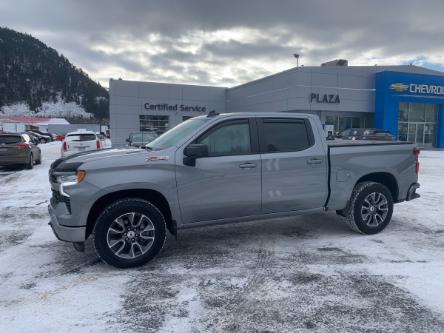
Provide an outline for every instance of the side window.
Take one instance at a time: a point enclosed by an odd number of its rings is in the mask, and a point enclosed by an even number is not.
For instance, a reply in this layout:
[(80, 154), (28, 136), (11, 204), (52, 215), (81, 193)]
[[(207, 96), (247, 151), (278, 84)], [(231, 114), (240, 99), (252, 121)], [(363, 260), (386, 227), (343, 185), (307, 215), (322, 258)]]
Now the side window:
[(262, 151), (266, 153), (279, 152), (291, 152), (304, 150), (312, 146), (307, 128), (304, 120), (263, 119), (263, 132)]
[(250, 134), (250, 129), (248, 120), (243, 120), (239, 121), (231, 122), (217, 127), (213, 130), (211, 130), (196, 141), (196, 143), (206, 144), (208, 146), (209, 156), (238, 155), (249, 154), (251, 153)]

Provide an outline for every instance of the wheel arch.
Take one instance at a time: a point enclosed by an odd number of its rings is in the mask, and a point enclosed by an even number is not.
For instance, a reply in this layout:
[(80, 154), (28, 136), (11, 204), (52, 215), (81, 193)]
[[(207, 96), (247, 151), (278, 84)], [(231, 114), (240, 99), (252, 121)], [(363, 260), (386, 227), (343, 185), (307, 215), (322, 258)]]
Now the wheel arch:
[(367, 174), (358, 179), (355, 185), (355, 186), (360, 183), (366, 181), (371, 181), (379, 183), (387, 187), (389, 190), (392, 196), (394, 202), (398, 201), (399, 193), (399, 188), (398, 183), (395, 176), (392, 174), (388, 172), (376, 172), (368, 174)]
[(166, 225), (168, 230), (171, 234), (176, 235), (176, 226), (173, 220), (170, 206), (167, 200), (163, 194), (155, 190), (147, 189), (131, 189), (127, 190), (120, 190), (106, 194), (96, 200), (89, 211), (87, 219), (86, 232), (86, 239), (90, 236), (94, 229), (95, 224), (98, 217), (105, 207), (109, 206), (112, 203), (120, 199), (127, 198), (137, 198), (149, 201), (161, 211), (165, 218)]

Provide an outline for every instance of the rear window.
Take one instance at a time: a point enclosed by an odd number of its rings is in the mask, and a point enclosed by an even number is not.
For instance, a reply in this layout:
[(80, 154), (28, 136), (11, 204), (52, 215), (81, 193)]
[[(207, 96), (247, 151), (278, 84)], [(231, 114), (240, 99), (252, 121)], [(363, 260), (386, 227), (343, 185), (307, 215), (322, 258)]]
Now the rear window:
[(262, 151), (271, 153), (274, 152), (288, 152), (305, 150), (311, 146), (307, 129), (304, 120), (283, 120), (265, 119), (263, 122), (263, 126), (264, 138)]
[(96, 135), (94, 134), (69, 134), (67, 137), (69, 141), (95, 141), (96, 139)]
[(9, 144), (18, 143), (22, 142), (22, 138), (21, 136), (13, 135), (15, 136), (10, 135), (12, 136), (5, 135), (1, 135), (0, 138), (0, 144)]

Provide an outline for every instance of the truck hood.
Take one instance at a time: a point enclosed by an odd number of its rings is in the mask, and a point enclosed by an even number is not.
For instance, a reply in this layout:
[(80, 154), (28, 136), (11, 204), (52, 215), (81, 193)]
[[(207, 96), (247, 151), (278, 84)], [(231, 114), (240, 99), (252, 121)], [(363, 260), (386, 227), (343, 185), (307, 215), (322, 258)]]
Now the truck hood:
[(81, 166), (87, 170), (111, 168), (127, 168), (136, 167), (142, 165), (152, 164), (153, 165), (170, 164), (174, 163), (175, 152), (176, 148), (174, 146), (163, 150), (152, 151), (144, 149), (119, 148), (115, 149), (107, 149), (96, 151), (80, 153), (56, 160), (51, 166), (50, 171), (60, 172), (75, 171)]
[(145, 153), (146, 155), (146, 150), (141, 149), (119, 148), (114, 148), (110, 149), (106, 149), (95, 151), (86, 152), (69, 156), (66, 161), (75, 163), (80, 162), (84, 163), (85, 162), (89, 162), (99, 160), (104, 160), (117, 157), (124, 156), (131, 154), (136, 154)]
[(135, 148), (134, 149), (128, 148), (113, 148), (109, 149), (105, 149), (96, 151), (88, 151), (71, 155), (64, 157), (58, 159), (52, 163), (50, 168), (53, 169), (60, 168), (64, 164), (81, 164), (85, 162), (100, 160), (104, 160), (128, 155), (129, 154), (137, 154), (146, 153), (146, 150)]

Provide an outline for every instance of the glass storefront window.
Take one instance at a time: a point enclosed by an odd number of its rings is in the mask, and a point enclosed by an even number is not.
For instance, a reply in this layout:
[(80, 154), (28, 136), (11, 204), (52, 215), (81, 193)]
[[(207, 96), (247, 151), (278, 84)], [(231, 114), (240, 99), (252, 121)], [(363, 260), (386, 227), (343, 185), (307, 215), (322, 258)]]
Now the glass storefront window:
[(360, 117), (356, 117), (348, 116), (344, 117), (338, 116), (333, 116), (329, 115), (325, 117), (325, 125), (334, 125), (336, 133), (337, 132), (341, 132), (347, 129), (352, 128), (361, 128), (363, 122)]
[(352, 119), (352, 128), (359, 128), (360, 126), (360, 118), (354, 117)]
[(168, 130), (169, 120), (169, 116), (147, 115), (139, 115), (140, 129), (141, 133), (142, 132), (146, 131), (155, 132), (159, 134), (163, 133)]
[(424, 122), (425, 120), (425, 108), (423, 103), (410, 103), (409, 114), (409, 122)]
[(337, 124), (337, 116), (326, 116), (325, 120), (325, 124), (328, 125), (334, 125), (336, 128)]
[(400, 141), (407, 141), (408, 130), (408, 126), (407, 123), (399, 123), (398, 132), (398, 137)]
[(403, 121), (407, 122), (408, 120), (408, 109), (409, 103), (402, 102), (401, 104), (400, 102), (399, 117), (399, 121)]
[(436, 122), (436, 116), (438, 108), (438, 105), (428, 104), (425, 109), (425, 121), (428, 122)]

